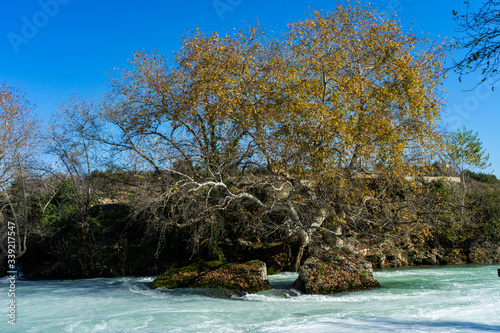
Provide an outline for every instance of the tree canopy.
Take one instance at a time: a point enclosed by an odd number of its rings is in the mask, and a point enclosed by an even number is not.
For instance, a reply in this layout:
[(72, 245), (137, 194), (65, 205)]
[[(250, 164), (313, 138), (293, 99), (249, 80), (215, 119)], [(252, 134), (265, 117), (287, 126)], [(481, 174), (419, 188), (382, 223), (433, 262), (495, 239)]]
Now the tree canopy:
[(270, 40), (258, 26), (231, 35), (207, 34), (197, 31), (187, 35), (172, 64), (156, 52), (137, 51), (131, 61), (131, 67), (112, 79), (110, 98), (102, 117), (121, 131), (122, 135), (103, 139), (118, 149), (132, 152), (155, 168), (171, 168), (174, 162), (181, 159), (190, 164), (209, 169), (260, 165), (272, 170), (296, 175), (347, 172), (373, 171), (375, 166), (400, 174), (412, 172), (411, 167), (419, 166), (437, 151), (440, 138), (436, 130), (442, 107), (439, 91), (442, 55), (439, 46), (402, 30), (398, 21), (385, 19), (369, 8), (339, 5), (334, 13), (315, 12), (312, 17), (291, 24), (287, 33)]
[(32, 113), (33, 106), (26, 98), (25, 93), (15, 87), (11, 87), (4, 83), (0, 88), (0, 188), (9, 184), (9, 183), (15, 175), (19, 165), (25, 157), (30, 148), (33, 148), (34, 130), (34, 119)]
[(457, 23), (459, 28), (457, 32), (460, 34), (454, 47), (459, 50), (465, 50), (465, 55), (455, 62), (453, 67), (459, 74), (463, 75), (478, 71), (480, 72), (481, 78), (479, 84), (491, 79), (491, 86), (497, 81), (498, 69), (500, 65), (500, 2), (493, 0), (486, 0), (476, 12), (470, 11), (470, 1), (463, 1), (467, 5), (465, 12), (453, 10), (454, 19)]
[(459, 129), (450, 135), (448, 142), (448, 156), (453, 166), (461, 176), (464, 172), (473, 168), (484, 169), (490, 166), (488, 162), (489, 156), (483, 148), (482, 143), (478, 137), (478, 132), (475, 133), (471, 130), (467, 130), (464, 126), (463, 129)]

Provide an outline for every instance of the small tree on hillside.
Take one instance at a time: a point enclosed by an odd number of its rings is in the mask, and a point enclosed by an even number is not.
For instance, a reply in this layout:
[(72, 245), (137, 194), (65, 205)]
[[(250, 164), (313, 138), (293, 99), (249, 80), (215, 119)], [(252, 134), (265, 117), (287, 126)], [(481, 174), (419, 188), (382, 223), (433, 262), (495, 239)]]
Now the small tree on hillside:
[(453, 167), (460, 175), (462, 187), (461, 200), (461, 222), (463, 222), (464, 211), (465, 207), (465, 196), (466, 190), (465, 173), (472, 168), (484, 169), (490, 166), (492, 164), (488, 162), (489, 156), (483, 148), (482, 143), (478, 137), (478, 133), (476, 133), (463, 127), (462, 131), (459, 129), (450, 136), (448, 143), (448, 156)]
[(95, 107), (94, 102), (81, 99), (76, 95), (69, 97), (66, 102), (59, 105), (59, 112), (55, 114), (50, 126), (47, 130), (45, 138), (48, 144), (47, 153), (55, 158), (55, 167), (47, 171), (53, 174), (55, 178), (59, 178), (60, 184), (68, 183), (70, 191), (66, 194), (74, 205), (73, 218), (81, 227), (83, 232), (89, 229), (88, 219), (94, 194), (91, 173), (96, 164), (97, 154), (96, 140), (91, 139), (95, 136)]

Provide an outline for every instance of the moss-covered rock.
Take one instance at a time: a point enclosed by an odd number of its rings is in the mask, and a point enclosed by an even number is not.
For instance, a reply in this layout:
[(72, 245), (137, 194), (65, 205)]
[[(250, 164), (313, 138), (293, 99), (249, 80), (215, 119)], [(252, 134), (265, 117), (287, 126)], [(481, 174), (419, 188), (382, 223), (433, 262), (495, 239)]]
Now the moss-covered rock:
[(299, 277), (294, 284), (294, 288), (304, 293), (311, 294), (326, 294), (340, 292), (354, 291), (376, 287), (380, 287), (380, 285), (373, 275), (372, 264), (367, 261), (356, 259), (344, 252), (339, 250), (331, 250), (318, 253), (306, 260), (299, 270)]
[(256, 260), (244, 263), (226, 263), (218, 261), (204, 262), (198, 262), (180, 268), (172, 267), (162, 276), (154, 280), (153, 284), (157, 287), (170, 289), (177, 288), (205, 288), (228, 289), (251, 293), (255, 293), (262, 290), (267, 290), (271, 288), (267, 276), (266, 263)]

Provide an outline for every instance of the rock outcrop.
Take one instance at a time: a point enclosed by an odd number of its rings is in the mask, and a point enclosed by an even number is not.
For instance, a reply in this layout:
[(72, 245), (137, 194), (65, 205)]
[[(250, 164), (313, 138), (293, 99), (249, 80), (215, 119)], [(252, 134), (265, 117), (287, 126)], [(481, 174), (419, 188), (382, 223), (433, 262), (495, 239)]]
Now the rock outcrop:
[(315, 254), (306, 260), (299, 270), (299, 277), (294, 284), (294, 288), (304, 293), (311, 294), (326, 294), (340, 292), (356, 291), (376, 287), (380, 287), (380, 285), (373, 275), (372, 264), (367, 261), (356, 259), (347, 251), (337, 250), (321, 251)]
[(495, 264), (500, 262), (500, 246), (494, 243), (487, 241), (479, 242), (472, 245), (470, 251), (469, 255), (469, 259), (471, 263), (482, 264)]
[(153, 284), (157, 287), (170, 289), (177, 288), (210, 288), (234, 290), (242, 292), (255, 293), (262, 290), (266, 290), (270, 289), (270, 285), (267, 276), (266, 264), (262, 261), (255, 260), (244, 263), (226, 263), (217, 261), (205, 262), (200, 262), (179, 268), (172, 267), (162, 276), (154, 280)]

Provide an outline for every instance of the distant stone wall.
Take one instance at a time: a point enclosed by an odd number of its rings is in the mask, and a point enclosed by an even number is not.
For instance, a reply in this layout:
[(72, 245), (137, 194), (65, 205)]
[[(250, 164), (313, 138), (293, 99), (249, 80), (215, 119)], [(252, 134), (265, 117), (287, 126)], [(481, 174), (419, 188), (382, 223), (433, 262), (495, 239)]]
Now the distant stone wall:
[[(440, 180), (451, 183), (457, 183), (461, 182), (460, 177), (442, 176), (405, 176), (404, 178), (408, 181), (418, 181), (426, 183)], [(374, 174), (357, 173), (354, 177), (363, 179), (370, 178), (380, 178), (380, 175)]]
[(445, 182), (454, 183), (460, 183), (460, 177), (440, 176), (442, 177), (424, 176), (420, 177), (410, 176), (405, 176), (405, 179), (409, 181), (416, 181), (429, 182), (441, 180)]

